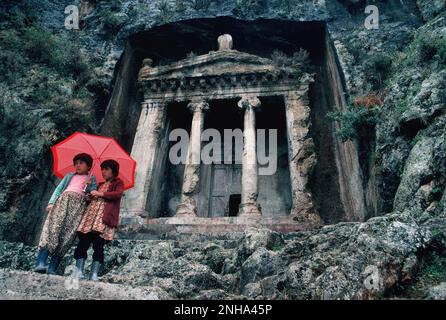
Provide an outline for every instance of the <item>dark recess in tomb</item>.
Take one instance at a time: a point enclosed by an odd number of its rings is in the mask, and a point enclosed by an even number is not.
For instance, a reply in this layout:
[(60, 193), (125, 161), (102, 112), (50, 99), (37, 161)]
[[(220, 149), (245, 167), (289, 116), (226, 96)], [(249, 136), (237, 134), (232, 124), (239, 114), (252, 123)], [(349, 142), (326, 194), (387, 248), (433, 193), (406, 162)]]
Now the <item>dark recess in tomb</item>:
[(229, 216), (237, 216), (239, 208), (239, 206), (241, 202), (241, 194), (231, 194), (229, 200)]

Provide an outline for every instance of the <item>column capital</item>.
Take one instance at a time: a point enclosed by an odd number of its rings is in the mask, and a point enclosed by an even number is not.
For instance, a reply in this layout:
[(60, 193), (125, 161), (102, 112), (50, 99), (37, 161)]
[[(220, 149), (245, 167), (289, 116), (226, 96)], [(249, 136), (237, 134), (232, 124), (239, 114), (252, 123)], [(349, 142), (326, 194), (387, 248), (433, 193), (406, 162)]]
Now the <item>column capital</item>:
[(141, 104), (143, 108), (151, 109), (160, 108), (165, 106), (165, 103), (161, 101), (143, 101)]
[(192, 101), (188, 103), (188, 106), (187, 106), (190, 111), (194, 113), (197, 112), (204, 112), (208, 110), (209, 109), (209, 105), (207, 101), (203, 100), (200, 100), (196, 101)]
[(238, 105), (238, 107), (242, 109), (246, 109), (251, 108), (254, 110), (256, 110), (260, 109), (261, 103), (258, 97), (254, 96), (244, 96), (239, 100)]

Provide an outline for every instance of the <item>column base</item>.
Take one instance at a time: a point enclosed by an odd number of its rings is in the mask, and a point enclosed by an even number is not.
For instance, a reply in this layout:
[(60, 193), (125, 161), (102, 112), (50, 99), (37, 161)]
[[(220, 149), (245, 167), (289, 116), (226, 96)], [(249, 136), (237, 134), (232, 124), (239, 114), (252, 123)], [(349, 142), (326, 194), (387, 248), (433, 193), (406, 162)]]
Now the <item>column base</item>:
[(149, 212), (147, 210), (143, 209), (131, 209), (133, 210), (125, 209), (127, 208), (121, 206), (120, 211), (120, 216), (124, 217), (125, 216), (137, 216), (143, 218), (157, 218), (152, 216), (151, 216)]
[(324, 221), (323, 221), (318, 213), (311, 210), (307, 211), (308, 210), (304, 210), (292, 209), (290, 213), (290, 217), (293, 221), (297, 222), (308, 223), (315, 227), (324, 225)]
[(242, 216), (244, 217), (252, 215), (255, 216), (261, 216), (261, 208), (259, 204), (257, 203), (243, 203), (239, 205), (239, 212), (238, 216)]
[(189, 203), (182, 203), (178, 205), (176, 210), (175, 217), (197, 217), (197, 208)]
[(142, 225), (146, 223), (146, 220), (148, 216), (143, 216), (139, 214), (135, 213), (131, 212), (133, 213), (127, 213), (123, 215), (120, 216), (120, 224), (123, 225)]

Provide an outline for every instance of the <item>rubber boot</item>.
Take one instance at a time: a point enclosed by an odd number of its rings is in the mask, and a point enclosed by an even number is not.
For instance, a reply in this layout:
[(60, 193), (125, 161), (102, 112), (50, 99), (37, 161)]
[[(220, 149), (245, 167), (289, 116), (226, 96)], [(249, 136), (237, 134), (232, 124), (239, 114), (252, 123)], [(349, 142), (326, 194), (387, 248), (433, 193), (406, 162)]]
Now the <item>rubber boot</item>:
[(34, 270), (34, 272), (42, 273), (46, 273), (47, 271), (47, 261), (49, 253), (48, 249), (44, 248), (40, 250), (39, 251), (36, 260), (36, 264)]
[(48, 274), (55, 275), (57, 274), (57, 270), (61, 262), (63, 257), (57, 256), (52, 256), (48, 269)]
[(81, 258), (76, 260), (76, 272), (75, 277), (79, 279), (84, 279), (84, 273), (85, 263), (85, 259)]
[(90, 280), (94, 281), (98, 281), (98, 275), (101, 265), (101, 263), (97, 261), (93, 261), (91, 268), (91, 271)]

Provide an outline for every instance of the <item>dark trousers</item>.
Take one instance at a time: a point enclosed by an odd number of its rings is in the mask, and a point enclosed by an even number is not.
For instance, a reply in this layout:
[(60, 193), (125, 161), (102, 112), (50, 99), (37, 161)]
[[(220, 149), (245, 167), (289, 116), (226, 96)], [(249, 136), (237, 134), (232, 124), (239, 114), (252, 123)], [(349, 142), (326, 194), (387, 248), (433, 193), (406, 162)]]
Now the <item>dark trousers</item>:
[(76, 260), (81, 259), (87, 259), (87, 252), (91, 244), (93, 245), (94, 254), (93, 255), (93, 261), (101, 262), (101, 265), (104, 261), (104, 251), (105, 239), (101, 238), (99, 233), (91, 232), (86, 234), (79, 232), (78, 233), (79, 242), (75, 251), (74, 256)]

